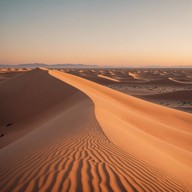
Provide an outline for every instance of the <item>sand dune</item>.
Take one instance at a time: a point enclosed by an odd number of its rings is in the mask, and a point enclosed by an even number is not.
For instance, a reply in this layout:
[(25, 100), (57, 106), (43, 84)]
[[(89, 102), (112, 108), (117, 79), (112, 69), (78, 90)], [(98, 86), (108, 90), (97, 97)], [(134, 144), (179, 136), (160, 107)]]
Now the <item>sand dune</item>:
[(127, 74), (135, 79), (141, 79), (143, 78), (139, 77), (139, 75), (131, 72), (127, 72), (129, 73)]
[(99, 74), (98, 77), (99, 77), (109, 80), (116, 82), (121, 82), (119, 80), (114, 78), (102, 75)]
[[(68, 74), (62, 74), (56, 71), (50, 71), (50, 74), (74, 86), (89, 95), (95, 103), (96, 113), (97, 118), (102, 127), (109, 138), (111, 140), (126, 151), (139, 156), (165, 170), (169, 170), (173, 174), (179, 175), (190, 182), (191, 166), (192, 159), (191, 148), (192, 144), (191, 137), (191, 131), (192, 115), (174, 110), (163, 107), (134, 98), (93, 83)], [(181, 168), (177, 170), (172, 168), (178, 166)], [(151, 156), (150, 153), (155, 153), (155, 156)]]
[(168, 78), (174, 82), (180, 83), (183, 84), (192, 84), (192, 83), (191, 79), (190, 81), (185, 81), (177, 80), (173, 78)]
[(143, 83), (147, 84), (162, 85), (172, 85), (172, 86), (176, 85), (180, 85), (180, 83), (175, 81), (170, 80), (170, 78), (167, 78), (165, 79), (153, 80), (146, 82)]
[[(76, 89), (70, 86), (65, 85), (65, 91), (59, 91), (63, 84), (63, 83), (55, 79), (50, 77), (47, 70), (39, 69), (34, 70), (26, 73), (16, 77), (8, 80), (0, 85), (1, 94), (0, 95), (0, 104), (1, 108), (0, 113), (0, 126), (3, 130), (5, 137), (1, 139), (0, 147), (4, 146), (13, 141), (17, 139), (21, 136), (27, 133), (31, 128), (33, 124), (39, 124), (47, 118), (46, 115), (52, 116), (48, 111), (54, 111), (51, 113), (55, 114), (54, 108), (58, 108), (59, 105), (61, 109), (61, 104), (65, 102), (69, 95), (76, 92)], [(10, 123), (13, 124), (9, 127), (5, 126)], [(17, 129), (13, 133), (12, 129)], [(35, 119), (39, 116), (38, 120)]]
[[(192, 165), (191, 145), (192, 135), (191, 129), (192, 115), (152, 104), (118, 92), (76, 76), (54, 70), (36, 69), (2, 83), (0, 88), (2, 92), (0, 102), (4, 107), (1, 111), (0, 120), (3, 127), (10, 123), (14, 124), (9, 126), (5, 135), (1, 140), (10, 144), (0, 149), (0, 191), (134, 191), (191, 191)], [(18, 134), (17, 139), (7, 137), (14, 132)], [(3, 110), (7, 110), (4, 115)]]
[(163, 93), (159, 94), (145, 95), (142, 97), (149, 98), (157, 99), (176, 100), (180, 100), (178, 99), (182, 100), (181, 99), (183, 100), (192, 101), (192, 90), (180, 90), (182, 91), (178, 91)]

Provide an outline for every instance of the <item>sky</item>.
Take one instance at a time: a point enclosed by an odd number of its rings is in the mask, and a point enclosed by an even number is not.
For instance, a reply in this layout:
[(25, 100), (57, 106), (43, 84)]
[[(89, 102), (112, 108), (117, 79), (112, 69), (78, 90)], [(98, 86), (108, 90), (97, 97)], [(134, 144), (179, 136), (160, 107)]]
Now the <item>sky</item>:
[(160, 66), (187, 65), (192, 65), (192, 0), (0, 0), (0, 64), (44, 63), (49, 64), (57, 64), (72, 63), (125, 66), (137, 66), (156, 65)]

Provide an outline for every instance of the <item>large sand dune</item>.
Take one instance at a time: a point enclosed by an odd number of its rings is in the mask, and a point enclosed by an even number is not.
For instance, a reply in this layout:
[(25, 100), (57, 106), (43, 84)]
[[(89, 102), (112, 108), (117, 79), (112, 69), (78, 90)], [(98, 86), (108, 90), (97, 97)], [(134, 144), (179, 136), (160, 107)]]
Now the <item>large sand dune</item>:
[[(0, 87), (1, 91), (0, 102), (2, 107), (0, 113), (1, 131), (5, 131), (5, 135), (0, 140), (3, 148), (0, 149), (0, 191), (123, 191), (192, 191), (192, 155), (191, 151), (192, 143), (192, 134), (191, 130), (192, 118), (190, 114), (159, 106), (118, 92), (76, 76), (53, 70), (36, 69), (1, 83)], [(11, 122), (12, 126), (6, 126)]]

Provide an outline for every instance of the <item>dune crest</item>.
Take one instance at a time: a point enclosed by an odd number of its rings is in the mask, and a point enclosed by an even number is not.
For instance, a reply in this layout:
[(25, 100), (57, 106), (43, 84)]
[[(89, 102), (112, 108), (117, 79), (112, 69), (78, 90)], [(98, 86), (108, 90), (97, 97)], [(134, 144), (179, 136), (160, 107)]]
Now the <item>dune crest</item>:
[(173, 78), (169, 78), (170, 81), (171, 79), (171, 81), (183, 84), (192, 84), (192, 82), (190, 81), (180, 81)]
[(98, 77), (99, 77), (110, 80), (116, 82), (121, 82), (117, 79), (113, 78), (99, 74)]

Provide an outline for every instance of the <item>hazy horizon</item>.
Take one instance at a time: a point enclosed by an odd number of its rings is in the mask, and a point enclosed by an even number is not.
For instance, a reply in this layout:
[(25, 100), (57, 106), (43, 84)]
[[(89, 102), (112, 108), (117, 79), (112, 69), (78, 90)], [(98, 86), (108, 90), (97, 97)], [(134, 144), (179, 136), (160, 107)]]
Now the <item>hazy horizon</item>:
[(52, 64), (56, 63), (65, 64), (89, 64), (117, 66), (145, 66), (149, 65), (164, 66), (192, 65), (192, 1), (188, 0), (164, 0), (160, 1), (148, 0), (141, 0), (129, 1), (121, 0), (117, 1), (113, 0), (104, 0), (92, 1), (84, 0), (80, 1), (74, 0), (57, 0), (53, 1), (49, 0), (33, 1), (15, 0), (0, 0), (0, 24), (1, 28), (0, 37), (0, 64), (41, 63)]

